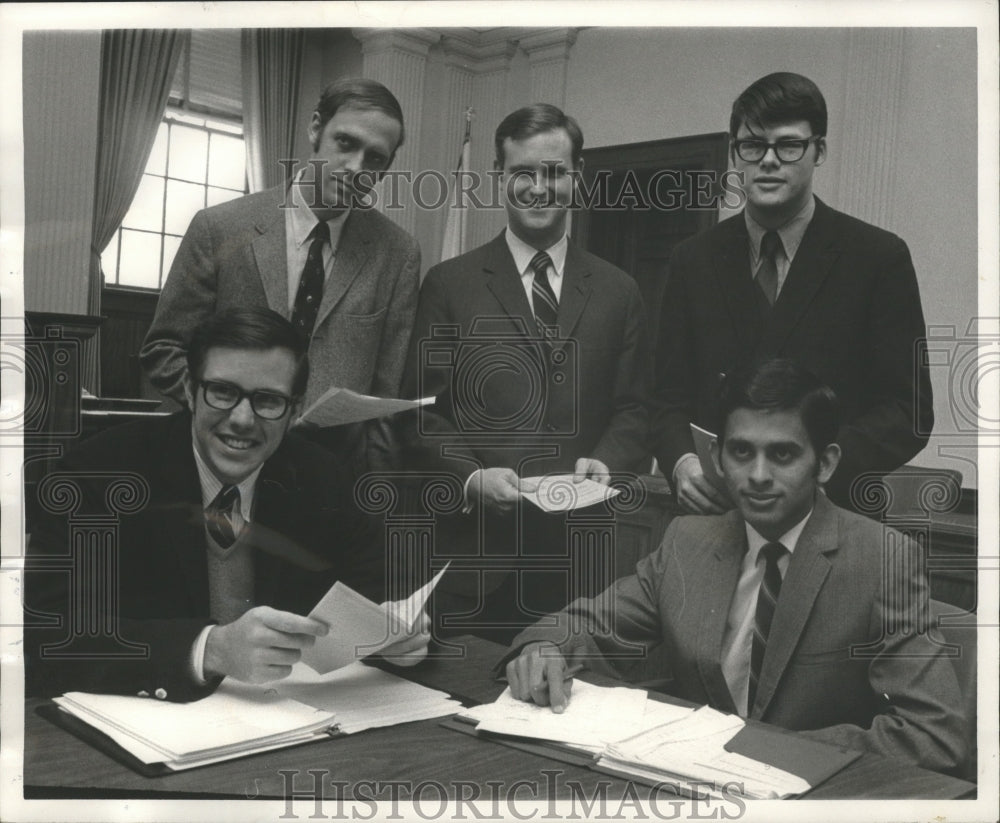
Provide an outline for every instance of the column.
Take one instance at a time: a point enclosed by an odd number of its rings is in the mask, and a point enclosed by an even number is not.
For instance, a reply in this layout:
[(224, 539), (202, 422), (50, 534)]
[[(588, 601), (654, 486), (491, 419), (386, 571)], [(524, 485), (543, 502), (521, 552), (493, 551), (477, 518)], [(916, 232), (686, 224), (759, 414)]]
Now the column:
[(530, 84), (531, 102), (547, 102), (562, 108), (565, 103), (568, 62), (570, 51), (577, 37), (577, 29), (573, 28), (547, 30), (529, 35), (520, 40), (519, 44), (528, 56), (530, 68)]

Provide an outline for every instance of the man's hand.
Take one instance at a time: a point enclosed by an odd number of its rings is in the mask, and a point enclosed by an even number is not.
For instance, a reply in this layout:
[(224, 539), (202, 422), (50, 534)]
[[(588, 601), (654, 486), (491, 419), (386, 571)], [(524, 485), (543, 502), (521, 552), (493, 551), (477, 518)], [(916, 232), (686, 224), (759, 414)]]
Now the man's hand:
[(703, 473), (698, 457), (693, 454), (684, 458), (678, 463), (674, 475), (675, 492), (678, 501), (685, 510), (694, 514), (721, 514), (732, 507), (727, 498), (716, 489)]
[(584, 457), (577, 460), (575, 464), (573, 482), (578, 483), (587, 478), (588, 478), (602, 485), (608, 485), (610, 478), (610, 469), (602, 462), (594, 458), (588, 458)]
[(426, 657), (430, 635), (430, 620), (425, 611), (421, 612), (415, 623), (411, 632), (405, 632), (395, 614), (400, 614), (404, 620), (405, 615), (398, 611), (401, 603), (388, 601), (381, 605), (390, 616), (391, 625), (399, 627), (392, 634), (400, 638), (384, 649), (378, 654), (394, 665), (406, 667), (413, 666), (420, 662)]
[(326, 636), (329, 628), (321, 621), (264, 606), (252, 608), (234, 622), (210, 629), (206, 642), (203, 669), (206, 678), (221, 675), (252, 683), (267, 682), (287, 677), (293, 665), (301, 658), (302, 650), (313, 646), (316, 637)]
[(533, 491), (537, 485), (520, 479), (512, 469), (499, 467), (477, 470), (471, 477), (467, 485), (469, 502), (503, 513), (513, 510), (520, 497), (520, 491)]
[(517, 699), (528, 702), (533, 702), (541, 706), (549, 705), (554, 713), (562, 713), (568, 704), (573, 680), (566, 677), (567, 668), (565, 660), (557, 647), (553, 643), (545, 641), (526, 645), (518, 657), (508, 662), (506, 668), (506, 674), (511, 693)]

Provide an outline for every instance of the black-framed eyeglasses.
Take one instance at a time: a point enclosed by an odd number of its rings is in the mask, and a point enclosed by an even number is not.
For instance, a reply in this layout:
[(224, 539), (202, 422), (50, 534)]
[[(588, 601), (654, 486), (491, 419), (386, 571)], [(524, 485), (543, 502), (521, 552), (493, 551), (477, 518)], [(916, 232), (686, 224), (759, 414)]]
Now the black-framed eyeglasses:
[(734, 144), (737, 155), (744, 161), (753, 163), (762, 160), (769, 149), (773, 149), (780, 162), (793, 163), (802, 159), (809, 145), (822, 137), (819, 135), (814, 135), (808, 138), (787, 138), (772, 142), (756, 138), (737, 139)]
[(244, 398), (249, 398), (252, 410), (259, 417), (266, 420), (279, 420), (285, 416), (295, 399), (284, 394), (262, 390), (247, 392), (233, 384), (222, 381), (203, 380), (199, 381), (202, 388), (203, 397), (207, 405), (217, 410), (228, 411), (239, 405)]

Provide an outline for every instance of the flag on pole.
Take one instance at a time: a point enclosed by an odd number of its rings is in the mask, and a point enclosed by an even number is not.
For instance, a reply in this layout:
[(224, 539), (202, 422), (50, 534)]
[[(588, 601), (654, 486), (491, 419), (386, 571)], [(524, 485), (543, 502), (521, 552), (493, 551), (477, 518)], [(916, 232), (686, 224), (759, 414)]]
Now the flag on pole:
[(470, 169), (470, 139), (473, 110), (470, 106), (465, 113), (466, 123), (463, 141), (455, 176), (455, 184), (451, 189), (441, 253), (441, 261), (458, 256), (464, 252), (466, 247), (468, 210), (463, 192), (460, 200), (459, 196), (462, 173)]

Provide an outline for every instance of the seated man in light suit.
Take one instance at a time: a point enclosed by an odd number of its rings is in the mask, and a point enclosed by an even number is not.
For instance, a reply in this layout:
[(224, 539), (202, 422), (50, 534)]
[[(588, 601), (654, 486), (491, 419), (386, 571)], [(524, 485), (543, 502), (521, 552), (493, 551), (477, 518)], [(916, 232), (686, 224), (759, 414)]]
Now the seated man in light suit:
[[(798, 731), (832, 744), (894, 757), (935, 771), (958, 771), (969, 754), (954, 665), (927, 635), (928, 587), (915, 545), (896, 532), (831, 504), (821, 489), (837, 468), (840, 450), (834, 441), (840, 419), (833, 391), (789, 360), (774, 360), (730, 376), (722, 391), (715, 461), (737, 509), (722, 516), (680, 516), (670, 524), (659, 548), (637, 564), (635, 575), (620, 579), (598, 599), (574, 601), (558, 617), (558, 627), (530, 627), (513, 641), (519, 654), (506, 665), (513, 695), (561, 710), (570, 696), (562, 678), (568, 662), (610, 667), (620, 674), (645, 651), (662, 643), (672, 669), (672, 695)], [(590, 625), (589, 632), (570, 633), (568, 625)]]
[[(306, 409), (332, 385), (375, 396), (398, 397), (419, 286), (420, 252), (416, 240), (375, 209), (366, 207), (366, 198), (376, 181), (389, 167), (404, 138), (403, 113), (395, 96), (381, 84), (367, 79), (344, 79), (330, 85), (322, 94), (311, 117), (307, 134), (314, 154), (291, 182), (200, 211), (192, 220), (172, 265), (139, 357), (155, 388), (184, 404), (185, 351), (194, 327), (204, 318), (228, 306), (264, 306), (292, 319), (309, 340), (312, 371), (303, 402)], [(339, 454), (348, 456), (356, 472), (392, 465), (394, 449), (385, 420), (334, 427), (309, 434)]]
[[(65, 459), (40, 492), (42, 513), (32, 525), (26, 570), (26, 625), (24, 646), (28, 694), (57, 694), (70, 690), (124, 693), (181, 701), (204, 697), (226, 676), (255, 683), (283, 678), (316, 637), (338, 630), (306, 615), (337, 579), (379, 600), (385, 586), (382, 548), (366, 517), (356, 508), (342, 469), (328, 452), (288, 432), (309, 376), (305, 339), (291, 323), (269, 309), (230, 309), (201, 322), (190, 337), (184, 383), (189, 410), (113, 428), (85, 442)], [(409, 636), (402, 636), (385, 652), (388, 659), (410, 665), (425, 656), (429, 623), (425, 615)], [(72, 531), (108, 519), (109, 508), (118, 517), (114, 544), (81, 546)]]

